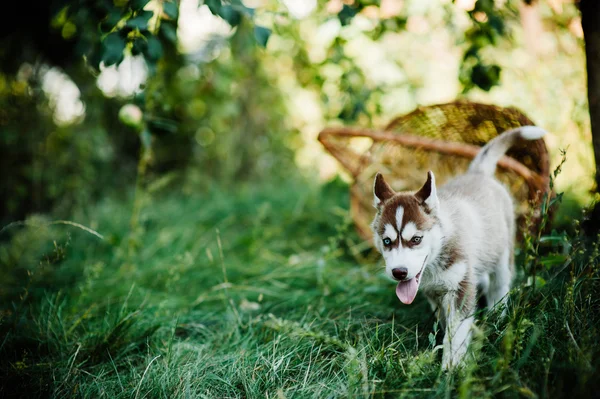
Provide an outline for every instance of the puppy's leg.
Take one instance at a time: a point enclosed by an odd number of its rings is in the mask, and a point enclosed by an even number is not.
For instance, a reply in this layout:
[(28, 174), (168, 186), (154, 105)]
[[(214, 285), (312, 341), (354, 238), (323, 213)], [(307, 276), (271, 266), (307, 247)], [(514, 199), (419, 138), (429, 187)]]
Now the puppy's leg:
[(442, 368), (446, 370), (459, 365), (463, 359), (468, 347), (471, 337), (471, 329), (474, 320), (473, 314), (475, 308), (476, 286), (470, 281), (466, 279), (461, 282), (458, 290), (448, 292), (442, 299), (441, 309), (446, 322), (446, 326), (443, 345), (443, 353)]
[(512, 280), (514, 267), (512, 245), (503, 254), (494, 272), (490, 276), (490, 285), (487, 298), (488, 310), (500, 303), (502, 307), (502, 316), (506, 315), (506, 305)]
[(488, 295), (490, 283), (490, 277), (488, 273), (483, 273), (480, 277), (477, 284), (478, 289), (481, 294), (481, 296), (483, 296), (488, 299)]

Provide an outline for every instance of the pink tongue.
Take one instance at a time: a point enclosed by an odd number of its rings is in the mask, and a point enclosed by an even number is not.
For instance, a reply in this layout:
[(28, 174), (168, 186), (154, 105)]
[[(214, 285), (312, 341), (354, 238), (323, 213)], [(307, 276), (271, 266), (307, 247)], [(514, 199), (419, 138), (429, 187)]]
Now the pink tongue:
[(416, 296), (419, 284), (418, 280), (419, 276), (406, 281), (399, 282), (396, 290), (396, 294), (400, 301), (405, 304), (411, 304)]

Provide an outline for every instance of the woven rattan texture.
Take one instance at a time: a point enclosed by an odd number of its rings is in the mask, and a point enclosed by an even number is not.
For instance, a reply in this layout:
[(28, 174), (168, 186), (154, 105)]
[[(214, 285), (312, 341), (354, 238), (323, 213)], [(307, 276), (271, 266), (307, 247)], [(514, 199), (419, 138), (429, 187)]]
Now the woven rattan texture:
[[(419, 108), (408, 114), (395, 119), (382, 130), (362, 129), (343, 127), (325, 129), (318, 138), (330, 153), (344, 166), (354, 179), (351, 189), (351, 214), (360, 235), (365, 239), (371, 239), (369, 225), (374, 215), (372, 188), (374, 175), (379, 170), (396, 191), (416, 190), (425, 182), (427, 170), (431, 170), (435, 173), (438, 186), (454, 176), (464, 172), (477, 149), (505, 130), (525, 125), (533, 125), (532, 121), (516, 109), (469, 102), (455, 102)], [(497, 176), (511, 191), (515, 199), (520, 225), (524, 224), (524, 216), (530, 212), (532, 202), (538, 202), (548, 190), (549, 162), (547, 149), (543, 140), (523, 141), (511, 149), (507, 155), (514, 159), (504, 159), (499, 164)]]

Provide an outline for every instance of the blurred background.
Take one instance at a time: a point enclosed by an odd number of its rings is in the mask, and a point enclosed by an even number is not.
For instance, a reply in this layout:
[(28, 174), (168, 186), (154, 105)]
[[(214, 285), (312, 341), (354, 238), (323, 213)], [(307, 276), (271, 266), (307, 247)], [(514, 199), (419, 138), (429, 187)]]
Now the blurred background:
[[(58, 0), (46, 2), (24, 21), (9, 22), (3, 28), (0, 55), (0, 196), (2, 225), (32, 214), (51, 211), (63, 217), (110, 192), (125, 192), (139, 185), (156, 190), (174, 188), (188, 194), (219, 185), (298, 176), (322, 183), (338, 176), (349, 181), (338, 163), (324, 151), (315, 138), (323, 127), (343, 125), (378, 127), (416, 107), (462, 99), (515, 107), (552, 133), (546, 139), (551, 155), (551, 167), (559, 161), (559, 149), (567, 149), (567, 161), (556, 187), (584, 206), (592, 199), (594, 168), (586, 93), (585, 59), (580, 13), (573, 1), (471, 0), (237, 0), (229, 1), (105, 0), (92, 2)], [(29, 15), (28, 4), (22, 3), (18, 12)]]

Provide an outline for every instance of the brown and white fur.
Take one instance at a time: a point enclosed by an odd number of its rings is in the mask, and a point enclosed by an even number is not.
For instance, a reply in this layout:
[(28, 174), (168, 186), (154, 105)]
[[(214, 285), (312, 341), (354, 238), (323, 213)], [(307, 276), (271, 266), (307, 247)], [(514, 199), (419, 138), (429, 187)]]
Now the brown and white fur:
[(494, 176), (497, 162), (511, 146), (520, 140), (535, 140), (544, 136), (545, 131), (532, 125), (505, 132), (492, 140), (480, 150), (465, 174), (456, 177), (438, 189), (432, 171), (428, 172), (427, 181), (419, 191), (396, 193), (385, 181), (380, 172), (376, 175), (374, 185), (374, 203), (377, 213), (372, 224), (375, 245), (385, 259), (387, 275), (399, 282), (395, 293), (404, 304), (411, 304), (418, 290), (423, 292), (438, 315), (444, 330), (442, 368), (447, 369), (460, 364), (470, 341), (478, 286), (486, 298), (489, 309), (497, 304), (504, 309), (514, 272), (513, 252), (515, 233), (515, 216), (512, 198), (508, 191)]

